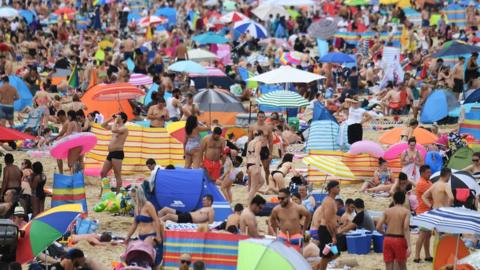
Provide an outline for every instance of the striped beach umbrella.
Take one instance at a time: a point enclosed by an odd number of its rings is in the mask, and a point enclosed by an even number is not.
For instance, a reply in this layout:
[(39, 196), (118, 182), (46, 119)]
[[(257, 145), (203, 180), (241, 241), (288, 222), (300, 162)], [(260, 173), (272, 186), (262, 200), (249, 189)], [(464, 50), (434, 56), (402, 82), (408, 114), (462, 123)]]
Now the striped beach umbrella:
[(148, 16), (141, 19), (140, 18), (139, 25), (142, 27), (147, 27), (152, 25), (161, 24), (168, 22), (168, 19), (164, 17), (156, 16)]
[(131, 75), (128, 83), (133, 84), (131, 85), (137, 86), (148, 85), (153, 83), (153, 79), (149, 76), (144, 74), (139, 73), (135, 73)]
[(289, 64), (298, 65), (300, 64), (303, 56), (303, 53), (302, 53), (295, 51), (290, 51), (292, 52), (287, 52), (282, 54), (279, 61), (283, 64), (285, 65)]
[(308, 106), (309, 104), (308, 100), (307, 100), (295, 92), (284, 90), (274, 91), (261, 96), (257, 101), (258, 104), (262, 105), (278, 107), (287, 108), (296, 108), (304, 106)]
[(235, 22), (234, 29), (237, 31), (243, 34), (248, 32), (252, 37), (260, 39), (267, 38), (268, 34), (267, 30), (261, 25), (253, 21), (249, 20), (243, 20), (245, 21), (240, 21), (236, 23)]
[(114, 83), (112, 84), (104, 84), (100, 85), (100, 89), (93, 95), (92, 99), (98, 101), (117, 101), (121, 100), (138, 99), (136, 98), (146, 95), (143, 91), (134, 86), (129, 83)]
[(233, 11), (234, 12), (230, 12), (222, 16), (221, 15), (220, 21), (224, 23), (238, 22), (239, 21), (248, 20), (249, 18), (243, 14), (239, 12)]
[(355, 179), (355, 177), (351, 170), (339, 159), (333, 157), (325, 156), (311, 155), (303, 158), (303, 162), (308, 165), (313, 167), (326, 174), (344, 179)]
[(466, 24), (466, 14), (465, 7), (464, 9), (461, 5), (454, 3), (449, 5), (444, 9), (443, 10), (445, 13), (450, 24), (454, 23), (457, 27), (463, 28)]
[(464, 233), (473, 234), (480, 234), (480, 212), (464, 208), (450, 207), (441, 207), (443, 208), (434, 209), (419, 215), (413, 217), (410, 223), (412, 226), (416, 226), (432, 230), (434, 229), (441, 233), (460, 234)]

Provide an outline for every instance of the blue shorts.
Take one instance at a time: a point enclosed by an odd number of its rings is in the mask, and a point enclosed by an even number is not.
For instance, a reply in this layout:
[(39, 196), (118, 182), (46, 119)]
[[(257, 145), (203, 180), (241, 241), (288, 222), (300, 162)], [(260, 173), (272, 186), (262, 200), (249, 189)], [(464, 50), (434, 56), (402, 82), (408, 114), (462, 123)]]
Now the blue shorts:
[(14, 109), (13, 105), (10, 105), (0, 104), (0, 119), (13, 120), (14, 118)]

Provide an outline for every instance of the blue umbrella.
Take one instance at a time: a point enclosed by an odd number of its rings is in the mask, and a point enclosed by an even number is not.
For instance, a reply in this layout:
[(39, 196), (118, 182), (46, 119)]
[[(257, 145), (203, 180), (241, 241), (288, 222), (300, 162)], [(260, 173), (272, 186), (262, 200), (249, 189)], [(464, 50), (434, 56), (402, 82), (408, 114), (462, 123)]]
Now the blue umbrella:
[(29, 10), (25, 10), (23, 9), (18, 11), (21, 16), (26, 20), (27, 24), (31, 24), (36, 16), (37, 15), (33, 12)]
[(253, 21), (247, 20), (246, 21), (242, 21), (235, 23), (234, 28), (237, 31), (241, 33), (248, 33), (255, 38), (262, 39), (266, 38), (268, 35), (267, 30), (261, 25)]
[(464, 101), (464, 104), (471, 103), (480, 102), (480, 88), (479, 88), (470, 93)]
[(168, 20), (167, 25), (176, 25), (176, 18), (177, 12), (175, 8), (169, 7), (165, 7), (157, 10), (154, 14), (155, 16), (159, 16), (166, 17)]
[(354, 63), (355, 61), (356, 60), (349, 55), (344, 53), (338, 52), (332, 52), (330, 53), (329, 53), (320, 58), (319, 62), (330, 63), (335, 63), (339, 64), (348, 63)]
[(460, 105), (459, 104), (456, 98), (451, 91), (445, 90), (436, 90), (431, 93), (428, 97), (422, 109), (420, 121), (422, 123), (432, 123), (440, 120), (448, 116), (448, 112), (453, 110)]
[(227, 43), (228, 41), (228, 39), (223, 36), (217, 34), (213, 32), (206, 32), (206, 33), (194, 36), (192, 39), (196, 42), (201, 45), (210, 44), (220, 44)]
[(76, 19), (77, 23), (76, 24), (78, 30), (83, 30), (87, 29), (90, 24), (90, 20), (88, 18), (78, 15), (77, 14)]
[(441, 57), (450, 56), (458, 56), (466, 54), (470, 54), (474, 52), (480, 52), (480, 47), (475, 46), (467, 43), (463, 41), (455, 40), (451, 41), (449, 41), (445, 43), (441, 49), (432, 55), (433, 57), (437, 57), (437, 58)]
[(185, 61), (180, 61), (176, 62), (168, 67), (168, 71), (169, 70), (177, 72), (194, 73), (205, 74), (208, 72), (207, 71), (204, 67), (197, 63), (192, 61), (187, 60)]

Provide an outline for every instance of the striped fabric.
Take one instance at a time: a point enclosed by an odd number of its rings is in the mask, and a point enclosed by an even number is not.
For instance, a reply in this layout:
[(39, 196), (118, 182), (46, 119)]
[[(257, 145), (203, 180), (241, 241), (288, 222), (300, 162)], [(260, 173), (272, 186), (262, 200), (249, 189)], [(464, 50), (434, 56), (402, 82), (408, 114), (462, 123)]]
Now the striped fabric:
[(189, 77), (195, 78), (193, 77), (226, 77), (227, 75), (221, 70), (217, 68), (213, 67), (204, 67), (207, 71), (207, 73), (205, 74), (195, 73), (191, 73), (190, 72)]
[(434, 229), (441, 233), (459, 234), (463, 233), (476, 234), (480, 234), (480, 212), (464, 208), (446, 207), (435, 209), (413, 217), (411, 221), (411, 225), (430, 229)]
[[(375, 170), (378, 166), (378, 159), (368, 154), (363, 154), (355, 155), (338, 151), (333, 151), (315, 150), (309, 152), (311, 156), (320, 156), (324, 157), (326, 156), (338, 158), (350, 169), (355, 176), (355, 180), (349, 180), (348, 183), (363, 181), (372, 178)], [(321, 183), (327, 180), (344, 180), (342, 178), (329, 176), (327, 174), (316, 169), (311, 166), (308, 166), (308, 181), (312, 183)], [(387, 161), (388, 166), (392, 172), (394, 178), (397, 177), (401, 169), (400, 159), (396, 159)]]
[(261, 105), (271, 106), (285, 108), (296, 108), (310, 105), (309, 101), (304, 98), (297, 93), (292, 91), (281, 90), (279, 91), (274, 91), (266, 94), (257, 99), (257, 103)]
[(453, 24), (453, 23), (457, 26), (461, 28), (465, 27), (466, 23), (466, 13), (464, 8), (458, 4), (454, 3), (450, 4), (447, 8), (443, 10), (447, 16), (448, 22), (449, 24)]
[[(334, 37), (343, 39), (348, 43), (357, 46), (359, 40), (359, 36), (366, 39), (374, 39), (375, 35), (375, 32), (371, 32), (370, 31), (366, 32), (337, 32), (334, 36)], [(393, 36), (392, 42), (394, 47), (400, 47), (400, 42), (401, 32), (397, 31)], [(390, 35), (386, 32), (382, 32), (381, 34), (380, 32), (380, 39), (383, 40), (387, 40), (389, 36)]]
[(236, 235), (230, 234), (209, 232), (205, 233), (201, 232), (193, 232), (171, 231), (167, 230), (165, 234), (164, 247), (164, 270), (177, 270), (180, 256), (183, 252), (192, 255), (192, 261), (202, 260), (206, 265), (207, 269), (235, 270), (237, 265), (238, 247), (238, 242), (249, 237), (242, 235)]
[(335, 122), (328, 120), (319, 120), (312, 122), (308, 132), (308, 139), (306, 148), (308, 152), (316, 150), (339, 150), (340, 148), (339, 143), (338, 145), (339, 127)]
[(131, 75), (128, 83), (129, 83), (135, 86), (148, 85), (153, 83), (153, 79), (149, 76), (144, 74), (139, 73), (135, 73)]
[(411, 23), (412, 23), (416, 26), (421, 26), (422, 21), (421, 16), (421, 14), (413, 8), (409, 7), (407, 8), (403, 8), (405, 15)]
[(87, 205), (85, 191), (84, 176), (82, 173), (78, 173), (73, 175), (54, 174), (53, 188), (51, 204), (51, 207), (56, 207), (61, 205), (70, 204), (82, 204), (84, 210), (87, 211)]
[[(147, 169), (145, 163), (148, 158), (154, 158), (158, 165), (165, 166), (171, 164), (175, 165), (179, 164), (183, 164), (183, 146), (177, 140), (170, 136), (165, 128), (148, 128), (137, 126), (132, 126), (128, 125), (129, 135), (126, 141), (124, 150), (125, 152), (125, 158), (123, 161), (122, 174), (127, 174), (146, 173)], [(100, 168), (105, 159), (108, 154), (108, 147), (111, 137), (112, 132), (102, 128), (97, 124), (93, 124), (91, 132), (97, 136), (98, 140), (97, 144), (94, 149), (89, 152), (86, 156), (86, 168)]]
[(303, 159), (303, 162), (311, 167), (316, 169), (328, 175), (337, 177), (341, 179), (345, 179), (354, 180), (355, 178), (354, 174), (351, 171), (342, 161), (341, 158), (333, 157), (329, 156), (311, 155)]

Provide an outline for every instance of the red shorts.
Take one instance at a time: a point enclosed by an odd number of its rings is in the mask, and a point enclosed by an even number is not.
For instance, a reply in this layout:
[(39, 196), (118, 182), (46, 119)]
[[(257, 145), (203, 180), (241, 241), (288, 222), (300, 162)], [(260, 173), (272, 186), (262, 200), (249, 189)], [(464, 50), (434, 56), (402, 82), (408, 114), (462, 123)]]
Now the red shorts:
[(386, 263), (390, 263), (395, 261), (401, 263), (406, 262), (407, 258), (407, 244), (406, 239), (402, 236), (387, 236), (387, 234), (384, 238), (383, 247), (384, 262)]
[(220, 178), (221, 174), (221, 169), (222, 165), (220, 160), (215, 161), (207, 160), (209, 159), (204, 159), (203, 163), (203, 167), (206, 169), (209, 176), (214, 182), (218, 180)]

